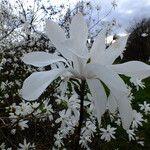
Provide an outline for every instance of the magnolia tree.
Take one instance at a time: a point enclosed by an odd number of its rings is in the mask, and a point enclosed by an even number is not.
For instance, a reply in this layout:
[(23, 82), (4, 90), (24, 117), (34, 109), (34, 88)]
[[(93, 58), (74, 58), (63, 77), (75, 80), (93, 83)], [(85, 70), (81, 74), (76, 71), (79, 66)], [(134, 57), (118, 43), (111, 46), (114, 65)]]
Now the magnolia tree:
[[(60, 127), (54, 136), (56, 140), (54, 144), (58, 149), (62, 146), (65, 146), (65, 138), (69, 139), (70, 134), (74, 134), (75, 149), (78, 149), (80, 146), (89, 149), (88, 143), (92, 142), (91, 138), (99, 129), (101, 136), (101, 138), (108, 142), (112, 139), (116, 139), (114, 135), (117, 128), (110, 125), (105, 125), (106, 128), (101, 128), (104, 123), (102, 118), (105, 118), (106, 113), (110, 115), (111, 122), (116, 122), (116, 124), (121, 125), (128, 135), (130, 140), (135, 139), (135, 134), (134, 132), (144, 121), (142, 114), (132, 109), (131, 104), (132, 96), (131, 89), (123, 80), (119, 75), (124, 75), (130, 77), (130, 81), (138, 88), (144, 86), (141, 80), (148, 77), (150, 73), (150, 66), (139, 61), (132, 61), (120, 64), (114, 64), (114, 61), (121, 55), (125, 48), (125, 46), (128, 36), (122, 37), (111, 45), (106, 49), (105, 41), (106, 29), (103, 29), (95, 39), (90, 51), (87, 47), (88, 29), (81, 13), (77, 13), (73, 18), (70, 25), (70, 38), (66, 38), (65, 33), (57, 23), (49, 20), (46, 21), (46, 34), (55, 46), (58, 52), (53, 54), (51, 54), (44, 52), (34, 52), (26, 54), (21, 60), (27, 64), (39, 67), (44, 67), (52, 64), (57, 64), (57, 67), (52, 68), (50, 71), (34, 72), (23, 82), (22, 95), (24, 100), (31, 101), (38, 99), (39, 97), (52, 82), (60, 76), (62, 80), (61, 81), (60, 86), (66, 85), (62, 90), (61, 95), (59, 98), (59, 103), (62, 103), (64, 98), (68, 108), (63, 110), (59, 113), (60, 117), (55, 122), (60, 124)], [(72, 89), (72, 93), (67, 93), (67, 83), (69, 82)], [(145, 110), (145, 106), (141, 104), (141, 109)]]

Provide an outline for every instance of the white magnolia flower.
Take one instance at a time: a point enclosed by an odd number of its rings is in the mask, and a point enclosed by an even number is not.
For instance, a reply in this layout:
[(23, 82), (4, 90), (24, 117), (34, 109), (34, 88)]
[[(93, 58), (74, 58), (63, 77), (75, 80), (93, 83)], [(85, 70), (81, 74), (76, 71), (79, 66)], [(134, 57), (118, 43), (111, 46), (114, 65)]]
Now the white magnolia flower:
[(119, 118), (114, 122), (119, 126), (121, 125), (121, 120)]
[(67, 113), (70, 111), (63, 110), (59, 112), (60, 118), (58, 118), (55, 122), (57, 123), (62, 122), (66, 122), (67, 120), (68, 117), (69, 119), (70, 113)]
[(54, 135), (54, 136), (56, 140), (54, 144), (56, 146), (59, 148), (63, 145), (65, 145), (63, 143), (63, 139), (62, 141), (63, 137), (62, 138), (61, 134), (58, 130), (57, 134)]
[(143, 110), (147, 116), (148, 113), (150, 113), (150, 104), (149, 104), (145, 101), (144, 100), (144, 104), (139, 104), (140, 108), (140, 110)]
[(94, 136), (93, 133), (96, 132), (96, 127), (94, 123), (89, 120), (85, 122), (87, 123), (86, 124), (85, 127), (82, 128), (81, 135), (84, 137), (89, 136), (90, 137)]
[(142, 122), (144, 122), (143, 115), (135, 110), (133, 110), (133, 117), (132, 128), (138, 128), (138, 126), (142, 126)]
[(35, 109), (39, 107), (40, 103), (36, 102), (33, 102), (35, 103), (32, 103), (32, 107)]
[(141, 145), (142, 146), (144, 146), (144, 141), (138, 141), (137, 143)]
[(101, 133), (102, 131), (101, 136), (102, 134), (101, 139), (103, 139), (108, 142), (112, 139), (111, 138), (115, 139), (115, 136), (114, 136), (116, 128), (114, 128), (109, 125), (108, 124), (106, 129), (102, 128), (100, 128)]
[(31, 142), (27, 143), (26, 139), (24, 139), (24, 143), (23, 144), (19, 143), (19, 147), (21, 147), (17, 149), (20, 150), (26, 150), (35, 149), (35, 146), (33, 142), (33, 144), (29, 143)]
[(80, 12), (78, 14), (74, 16), (70, 25), (70, 38), (66, 39), (65, 33), (62, 28), (52, 21), (47, 20), (46, 25), (46, 31), (48, 36), (57, 49), (63, 57), (52, 54), (45, 52), (33, 52), (25, 55), (22, 59), (25, 63), (38, 67), (43, 67), (55, 63), (60, 62), (64, 62), (66, 67), (60, 67), (57, 69), (53, 69), (49, 71), (35, 72), (32, 74), (24, 81), (22, 93), (24, 99), (29, 100), (34, 100), (38, 98), (44, 91), (48, 86), (51, 83), (58, 77), (64, 73), (69, 72), (72, 74), (72, 78), (78, 78), (76, 79), (86, 80), (93, 98), (95, 104), (96, 114), (100, 125), (102, 114), (106, 111), (107, 96), (105, 92), (104, 88), (101, 82), (105, 83), (105, 84), (109, 89), (114, 101), (115, 101), (114, 105), (118, 107), (124, 129), (128, 129), (131, 123), (133, 118), (132, 113), (132, 109), (130, 105), (128, 96), (130, 94), (127, 87), (119, 75), (119, 74), (123, 74), (130, 77), (133, 77), (142, 79), (148, 77), (150, 73), (150, 66), (138, 61), (131, 61), (126, 63), (113, 65), (113, 63), (118, 56), (124, 51), (125, 43), (126, 45), (127, 36), (121, 38), (106, 49), (105, 42), (105, 29), (100, 33), (95, 40), (91, 49), (89, 53), (86, 46), (88, 34), (88, 29), (83, 17)]
[(145, 86), (143, 82), (142, 83), (141, 79), (135, 78), (134, 77), (130, 79), (130, 82), (134, 84), (136, 86), (137, 92), (139, 89), (140, 86), (143, 90), (145, 87)]
[(92, 141), (90, 136), (88, 135), (86, 136), (81, 136), (80, 139), (79, 144), (80, 144), (82, 148), (87, 148), (85, 149), (89, 150), (88, 142), (91, 143)]
[(20, 125), (21, 130), (25, 130), (23, 129), (30, 127), (27, 125), (28, 121), (26, 120), (20, 120), (18, 123), (19, 127)]
[(5, 143), (2, 143), (0, 146), (1, 149), (5, 149), (6, 146)]
[(6, 148), (5, 142), (4, 144), (3, 142), (0, 146), (0, 149), (3, 150), (12, 150), (12, 148)]
[(12, 129), (11, 132), (11, 134), (15, 135), (16, 133), (16, 129)]
[(131, 131), (130, 129), (126, 131), (128, 135), (129, 141), (134, 140), (135, 140), (135, 134), (133, 128)]

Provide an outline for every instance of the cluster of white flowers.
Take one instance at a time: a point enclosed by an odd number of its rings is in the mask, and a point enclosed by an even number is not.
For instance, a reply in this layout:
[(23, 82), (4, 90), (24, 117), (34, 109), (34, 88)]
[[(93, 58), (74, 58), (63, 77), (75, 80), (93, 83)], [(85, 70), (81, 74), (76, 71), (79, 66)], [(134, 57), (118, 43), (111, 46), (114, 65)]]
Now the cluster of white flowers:
[(81, 146), (87, 149), (90, 149), (88, 145), (90, 144), (87, 144), (92, 142), (92, 139), (90, 138), (94, 137), (94, 133), (96, 132), (96, 129), (94, 117), (92, 121), (88, 120), (86, 121), (85, 125), (82, 129), (81, 131), (81, 135), (79, 143), (81, 144)]
[(3, 150), (12, 150), (12, 148), (6, 148), (5, 142), (4, 144), (3, 142), (0, 146), (0, 149)]
[[(54, 135), (55, 139), (55, 146), (59, 148), (60, 148), (62, 144), (63, 146), (63, 138), (67, 138), (65, 137), (71, 133), (72, 134), (73, 134), (75, 129), (75, 127), (78, 123), (79, 117), (79, 106), (80, 108), (79, 102), (80, 102), (78, 98), (78, 96), (75, 92), (74, 90), (74, 93), (68, 100), (67, 96), (61, 95), (61, 97), (58, 96), (59, 100), (66, 105), (67, 108), (62, 110), (63, 111), (59, 111), (59, 118), (56, 119), (55, 123), (60, 124), (60, 128), (58, 128), (58, 130), (57, 134)], [(58, 99), (57, 100), (58, 102)]]
[[(19, 148), (18, 146), (17, 150), (31, 150), (29, 149), (35, 150), (35, 144), (34, 143), (32, 144), (29, 142), (28, 144), (25, 138), (22, 145), (20, 142), (19, 144)], [(5, 142), (4, 144), (3, 142), (0, 146), (0, 149), (3, 150), (14, 150), (11, 148), (6, 148)]]
[[(20, 130), (24, 130), (24, 129), (29, 127), (28, 124), (28, 123), (30, 119), (35, 117), (43, 121), (47, 120), (48, 118), (51, 121), (53, 118), (53, 114), (52, 116), (53, 111), (52, 106), (53, 105), (49, 104), (49, 100), (47, 99), (48, 100), (44, 100), (41, 107), (39, 107), (41, 104), (37, 102), (31, 102), (33, 103), (22, 101), (24, 102), (19, 103), (19, 105), (16, 105), (16, 103), (14, 103), (8, 107), (6, 108), (9, 113), (9, 118), (14, 125), (16, 124), (17, 125), (22, 129)], [(15, 134), (15, 130), (13, 128), (12, 133)]]

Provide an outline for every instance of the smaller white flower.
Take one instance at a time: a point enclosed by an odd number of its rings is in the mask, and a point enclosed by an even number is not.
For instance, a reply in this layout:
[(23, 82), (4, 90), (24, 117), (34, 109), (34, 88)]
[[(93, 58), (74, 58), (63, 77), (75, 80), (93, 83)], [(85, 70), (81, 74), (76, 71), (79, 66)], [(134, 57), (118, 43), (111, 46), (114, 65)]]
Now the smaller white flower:
[(44, 108), (48, 114), (49, 112), (52, 113), (53, 113), (52, 105), (50, 103), (49, 105), (49, 100), (48, 99), (43, 102), (44, 106), (43, 110)]
[(89, 120), (85, 122), (87, 123), (86, 124), (85, 127), (83, 127), (81, 132), (82, 136), (86, 137), (87, 136), (91, 137), (92, 135), (93, 137), (93, 133), (96, 132), (96, 127), (94, 123)]
[(11, 132), (11, 134), (15, 135), (16, 131), (16, 129), (12, 129)]
[(118, 126), (121, 126), (121, 121), (119, 117), (115, 122)]
[(1, 90), (6, 90), (6, 88), (7, 84), (5, 82), (1, 82), (1, 87), (0, 85)]
[(58, 133), (54, 135), (54, 136), (56, 140), (54, 144), (55, 144), (55, 147), (56, 145), (59, 149), (62, 145), (64, 145), (62, 140), (63, 138), (60, 133), (61, 132), (56, 132)]
[(17, 120), (18, 116), (13, 113), (9, 113), (9, 118), (10, 118), (12, 123), (15, 123)]
[(17, 149), (20, 150), (24, 150), (35, 149), (35, 146), (33, 142), (33, 144), (29, 143), (31, 142), (27, 143), (26, 139), (24, 139), (24, 143), (23, 144), (19, 143), (19, 147), (21, 147)]
[(144, 141), (138, 141), (137, 143), (141, 145), (142, 146), (144, 146)]
[(36, 102), (34, 102), (33, 104), (32, 102), (32, 107), (35, 108), (39, 107), (40, 103)]
[(9, 95), (6, 93), (4, 96), (6, 99), (9, 98)]
[(31, 107), (30, 103), (28, 103), (22, 102), (21, 104), (20, 102), (21, 110), (21, 115), (25, 116), (32, 113), (33, 111), (32, 107)]
[(1, 149), (5, 149), (6, 146), (5, 143), (2, 143), (0, 146)]
[(3, 150), (12, 150), (12, 148), (6, 148), (5, 142), (4, 144), (3, 142), (0, 146), (0, 149)]
[(80, 138), (79, 145), (80, 143), (82, 148), (83, 147), (87, 149), (88, 150), (89, 150), (88, 143), (89, 141), (91, 143), (92, 142), (90, 138), (90, 136), (81, 136)]
[(108, 124), (106, 129), (102, 128), (100, 128), (101, 133), (102, 131), (101, 136), (102, 134), (101, 139), (107, 141), (108, 143), (111, 139), (111, 138), (115, 139), (115, 136), (114, 136), (116, 128), (112, 127), (109, 125)]
[(134, 140), (135, 140), (135, 136), (134, 129), (130, 130), (130, 129), (126, 131), (128, 135), (129, 141)]
[(18, 124), (20, 126), (21, 130), (25, 130), (23, 129), (30, 127), (27, 125), (28, 121), (27, 120), (23, 121), (25, 120), (20, 120)]
[(150, 113), (150, 104), (149, 104), (145, 101), (144, 100), (144, 104), (139, 104), (140, 108), (140, 110), (143, 110), (147, 116), (148, 113)]
[(56, 123), (63, 122), (68, 116), (66, 114), (66, 110), (63, 110), (59, 112), (59, 114), (60, 118), (59, 118), (55, 121)]
[(145, 87), (144, 83), (140, 80), (142, 79), (135, 78), (133, 76), (130, 80), (130, 82), (134, 84), (136, 86), (137, 92), (139, 89), (140, 88), (144, 89)]
[(133, 110), (133, 117), (132, 128), (138, 128), (138, 126), (142, 126), (142, 122), (144, 122), (143, 116), (140, 112), (139, 114), (136, 110)]

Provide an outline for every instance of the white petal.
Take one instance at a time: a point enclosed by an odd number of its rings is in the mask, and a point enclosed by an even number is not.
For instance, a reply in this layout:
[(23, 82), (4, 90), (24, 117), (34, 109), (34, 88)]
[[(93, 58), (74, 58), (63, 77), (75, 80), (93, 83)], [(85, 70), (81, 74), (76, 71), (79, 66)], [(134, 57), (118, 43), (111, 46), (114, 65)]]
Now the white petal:
[(123, 93), (122, 93), (119, 91), (113, 90), (112, 92), (117, 102), (119, 110), (119, 113), (122, 121), (122, 125), (125, 130), (128, 130), (130, 126), (132, 121), (133, 121), (133, 113), (132, 108), (130, 104), (130, 102), (128, 96)]
[(106, 47), (105, 42), (106, 34), (106, 30), (104, 30), (106, 29), (102, 30), (98, 36), (96, 38), (93, 44), (90, 52), (91, 62), (94, 63), (99, 63), (99, 62), (101, 59), (102, 55), (104, 52)]
[(104, 113), (106, 109), (107, 97), (103, 86), (99, 80), (95, 79), (87, 79), (87, 81), (90, 91), (92, 95), (92, 97), (94, 101), (96, 111), (97, 117), (99, 124), (100, 126), (101, 122), (101, 117)]
[(105, 53), (106, 57), (105, 55), (105, 60), (107, 64), (112, 64), (116, 59), (117, 58), (122, 54), (125, 49), (128, 37), (130, 36), (128, 35), (126, 36), (120, 37), (116, 42), (109, 46), (109, 47), (106, 51), (106, 55)]
[(49, 38), (60, 53), (66, 58), (70, 60), (71, 59), (70, 54), (65, 48), (65, 46), (64, 48), (62, 44), (65, 40), (66, 41), (65, 33), (61, 27), (56, 23), (52, 21), (48, 20), (46, 20), (46, 33)]
[(150, 76), (150, 66), (142, 62), (138, 61), (131, 61), (121, 64), (112, 65), (111, 68), (119, 74), (123, 74), (130, 77), (134, 77), (137, 78), (142, 79), (146, 78)]
[[(70, 60), (72, 60), (72, 55), (77, 55), (79, 57), (83, 57), (81, 58), (88, 59), (89, 57), (89, 53), (87, 49), (86, 45), (83, 45), (86, 47), (83, 49), (80, 44), (82, 43), (77, 43), (77, 41), (73, 39), (69, 39), (65, 40), (65, 41), (61, 43), (64, 50), (65, 49), (66, 50), (70, 57)], [(78, 51), (79, 50), (81, 51)]]
[(107, 67), (99, 64), (87, 64), (85, 69), (86, 71), (86, 76), (90, 78), (90, 77), (93, 78), (97, 78), (101, 80), (101, 81), (105, 83), (110, 90), (113, 88), (119, 91), (126, 93), (128, 93), (128, 90), (124, 82), (117, 73), (110, 68)]
[(75, 43), (73, 44), (75, 49), (75, 45), (77, 49), (76, 50), (78, 54), (83, 53), (84, 49), (86, 48), (86, 44), (88, 35), (88, 30), (86, 22), (85, 23), (84, 18), (82, 14), (80, 13), (78, 13), (78, 14), (74, 16), (71, 22), (70, 29), (70, 39), (73, 39)]
[(108, 98), (108, 105), (107, 103), (108, 108), (111, 113), (115, 113), (118, 107), (116, 100), (111, 91), (110, 94)]
[(51, 82), (67, 70), (65, 69), (53, 69), (55, 70), (41, 72), (37, 72), (33, 73), (24, 81), (22, 91), (22, 95), (25, 100), (35, 100), (41, 95)]
[(58, 49), (60, 48), (60, 43), (66, 39), (65, 34), (62, 28), (56, 23), (50, 20), (46, 20), (46, 34), (55, 46), (59, 48)]
[(62, 57), (54, 55), (55, 54), (52, 54), (44, 52), (30, 52), (32, 53), (25, 54), (23, 58), (22, 59), (24, 63), (32, 65), (38, 67), (43, 67), (49, 65), (53, 63), (60, 62), (58, 61), (66, 62), (65, 59), (62, 58)]
[(73, 59), (73, 65), (75, 69), (78, 73), (83, 74), (84, 72), (84, 68), (86, 64), (87, 60), (84, 58), (82, 58), (76, 55), (73, 55), (72, 59), (73, 57), (72, 61)]

